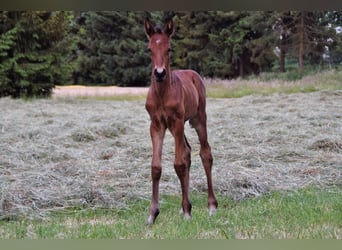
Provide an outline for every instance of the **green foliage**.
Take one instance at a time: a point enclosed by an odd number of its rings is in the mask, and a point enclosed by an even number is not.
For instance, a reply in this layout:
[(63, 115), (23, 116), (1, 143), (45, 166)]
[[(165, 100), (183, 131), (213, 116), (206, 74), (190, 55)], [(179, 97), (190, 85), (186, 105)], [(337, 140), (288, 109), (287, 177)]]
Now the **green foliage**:
[(0, 60), (1, 64), (0, 71), (0, 96), (24, 97), (41, 96), (49, 96), (54, 84), (65, 81), (71, 73), (71, 69), (65, 61), (65, 57), (69, 50), (69, 44), (64, 41), (68, 31), (69, 20), (67, 12), (26, 11), (16, 12), (1, 12), (0, 28), (1, 32), (0, 39)]
[(12, 70), (14, 66), (14, 62), (13, 58), (9, 58), (9, 54), (11, 49), (12, 49), (15, 44), (15, 38), (18, 31), (18, 27), (14, 27), (1, 35), (0, 38), (0, 63), (1, 61), (0, 68), (0, 96), (4, 96), (9, 95), (12, 91), (12, 89), (10, 83), (10, 79), (8, 73)]
[(146, 37), (143, 30), (143, 25), (144, 17), (142, 13), (135, 12), (105, 11), (103, 12), (87, 12), (82, 14), (84, 17), (84, 31), (78, 44), (82, 51), (82, 55), (80, 60), (78, 69), (76, 73), (78, 76), (75, 82), (87, 83), (91, 84), (96, 83), (105, 85), (108, 84), (113, 84), (126, 86), (131, 85), (146, 85), (149, 77), (149, 58), (146, 52)]
[[(192, 68), (205, 77), (228, 79), (257, 75), (264, 72), (271, 72), (275, 73), (289, 71), (293, 74), (292, 68), (303, 68), (298, 64), (303, 58), (304, 72), (308, 68), (314, 67), (327, 68), (342, 63), (342, 32), (336, 32), (342, 25), (341, 11), (317, 11), (313, 12), (287, 11), (157, 11), (150, 12), (132, 11), (87, 11), (83, 12), (47, 11), (0, 11), (0, 96), (42, 96), (49, 95), (54, 85), (69, 83), (132, 86), (144, 86), (150, 83), (150, 58), (146, 51), (147, 41), (143, 27), (145, 17), (149, 17), (154, 23), (161, 26), (172, 17), (175, 24), (175, 31), (172, 41), (171, 68)], [(297, 72), (292, 77), (293, 81), (306, 74)]]

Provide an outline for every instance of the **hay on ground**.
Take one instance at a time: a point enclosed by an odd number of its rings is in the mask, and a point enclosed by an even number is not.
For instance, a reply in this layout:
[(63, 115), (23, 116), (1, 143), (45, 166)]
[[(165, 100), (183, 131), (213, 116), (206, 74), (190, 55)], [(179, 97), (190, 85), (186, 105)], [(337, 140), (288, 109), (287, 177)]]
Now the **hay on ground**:
[[(151, 144), (149, 134), (149, 119), (142, 100), (132, 101), (109, 101), (89, 99), (56, 99), (27, 101), (2, 98), (0, 102), (0, 139), (0, 218), (23, 216), (44, 216), (47, 212), (74, 206), (95, 207), (124, 207), (128, 201), (134, 199), (149, 199), (151, 191), (150, 166), (151, 156)], [(209, 141), (211, 145), (214, 158), (213, 177), (215, 190), (229, 199), (239, 200), (254, 196), (260, 196), (275, 190), (293, 190), (312, 185), (323, 187), (333, 185), (342, 186), (342, 159), (341, 148), (342, 142), (341, 95), (327, 91), (307, 94), (252, 96), (235, 99), (208, 99), (207, 104)], [(160, 192), (169, 195), (180, 195), (179, 183), (173, 168), (173, 138), (167, 132), (164, 144), (163, 159), (163, 169)], [(199, 156), (199, 146), (195, 131), (186, 125), (186, 133), (192, 148), (191, 191), (206, 192), (206, 180)]]

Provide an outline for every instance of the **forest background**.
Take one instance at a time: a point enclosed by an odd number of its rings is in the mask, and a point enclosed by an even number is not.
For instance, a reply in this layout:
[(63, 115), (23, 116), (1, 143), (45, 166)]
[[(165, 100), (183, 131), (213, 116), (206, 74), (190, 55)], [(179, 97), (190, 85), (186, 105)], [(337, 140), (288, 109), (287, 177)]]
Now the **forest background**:
[(314, 12), (296, 11), (194, 11), (160, 11), (156, 12), (130, 11), (104, 11), (100, 12), (88, 11), (0, 11), (0, 96), (25, 97), (50, 96), (55, 85), (77, 84), (88, 85), (148, 86), (150, 77), (150, 59), (147, 50), (147, 40), (143, 27), (145, 18), (149, 18), (155, 23), (161, 25), (172, 17), (176, 27), (172, 42), (171, 68), (190, 68), (199, 72), (203, 77), (224, 79), (243, 78), (270, 72), (276, 73), (295, 72), (292, 77), (297, 78), (314, 71), (340, 66), (342, 62), (342, 11), (318, 11)]

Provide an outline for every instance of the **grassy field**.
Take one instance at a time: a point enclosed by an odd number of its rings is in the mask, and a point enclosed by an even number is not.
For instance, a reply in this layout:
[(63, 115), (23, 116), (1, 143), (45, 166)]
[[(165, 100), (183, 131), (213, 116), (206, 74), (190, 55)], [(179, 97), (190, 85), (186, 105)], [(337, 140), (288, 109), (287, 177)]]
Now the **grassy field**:
[(47, 218), (31, 220), (0, 221), (0, 231), (2, 238), (63, 239), (320, 239), (325, 238), (340, 239), (342, 235), (342, 192), (337, 189), (321, 190), (312, 188), (302, 190), (298, 192), (276, 192), (260, 198), (253, 198), (238, 202), (233, 201), (223, 196), (219, 196), (220, 208), (215, 215), (208, 217), (204, 204), (206, 204), (205, 196), (197, 193), (192, 196), (194, 208), (193, 217), (191, 221), (185, 221), (179, 213), (179, 197), (171, 196), (162, 196), (161, 201), (162, 213), (153, 226), (146, 226), (146, 215), (149, 202), (143, 200), (132, 202), (126, 207), (122, 209), (89, 209), (71, 208), (60, 211)]
[(319, 72), (304, 76), (299, 80), (288, 80), (287, 78), (293, 78), (293, 76), (291, 77), (292, 72), (284, 73), (265, 73), (251, 79), (226, 81), (211, 79), (205, 79), (208, 86), (207, 94), (211, 97), (218, 98), (237, 98), (255, 94), (263, 95), (265, 96), (277, 93), (287, 94), (300, 93), (307, 93), (324, 90), (342, 90), (342, 70), (331, 70), (329, 71)]
[[(151, 145), (149, 135), (149, 121), (141, 94), (136, 98), (131, 95), (111, 96), (75, 97), (27, 100), (0, 99), (0, 238), (328, 238), (342, 238), (342, 188), (342, 91), (340, 72), (328, 72), (324, 74), (305, 78), (298, 82), (263, 82), (241, 81), (241, 98), (222, 99), (213, 92), (233, 94), (236, 83), (226, 82), (219, 85), (208, 82), (208, 99), (207, 104), (209, 141), (212, 148), (214, 159), (213, 177), (215, 190), (220, 201), (218, 213), (208, 219), (206, 208), (206, 180), (199, 156), (199, 147), (195, 131), (186, 125), (186, 133), (192, 147), (191, 194), (193, 205), (193, 220), (184, 222), (178, 212), (180, 204), (180, 188), (173, 166), (173, 139), (167, 132), (163, 154), (163, 170), (161, 182), (161, 213), (153, 227), (146, 227), (151, 187), (150, 173)], [(282, 86), (297, 86), (300, 90), (284, 92)], [(300, 91), (307, 84), (314, 86), (311, 91)], [(264, 93), (257, 92), (260, 86), (271, 89)], [(254, 88), (251, 93), (243, 88)]]

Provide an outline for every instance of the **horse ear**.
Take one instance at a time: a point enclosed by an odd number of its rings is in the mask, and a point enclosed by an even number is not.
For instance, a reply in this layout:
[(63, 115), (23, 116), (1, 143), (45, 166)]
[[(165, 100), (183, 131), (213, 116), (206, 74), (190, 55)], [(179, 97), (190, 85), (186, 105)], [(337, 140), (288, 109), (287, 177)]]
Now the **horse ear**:
[(154, 28), (153, 27), (153, 26), (148, 18), (146, 19), (145, 20), (145, 32), (148, 38), (150, 38), (155, 32)]
[(171, 18), (170, 20), (167, 24), (164, 29), (165, 34), (166, 34), (170, 37), (172, 36), (174, 32), (174, 28), (173, 21)]

